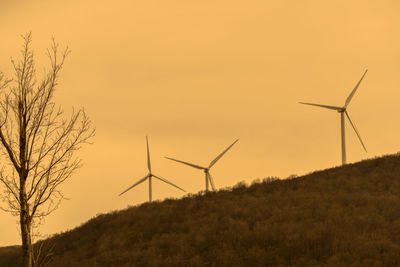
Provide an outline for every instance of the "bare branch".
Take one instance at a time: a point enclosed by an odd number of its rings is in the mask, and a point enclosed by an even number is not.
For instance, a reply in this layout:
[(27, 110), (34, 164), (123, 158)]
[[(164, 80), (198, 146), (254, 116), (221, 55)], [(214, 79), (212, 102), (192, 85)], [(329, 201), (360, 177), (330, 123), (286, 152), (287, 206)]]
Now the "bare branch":
[(0, 140), (3, 146), (6, 150), (8, 154), (9, 158), (13, 164), (16, 170), (19, 171), (20, 168), (19, 164), (16, 159), (14, 152), (4, 136), (2, 131), (0, 127)]

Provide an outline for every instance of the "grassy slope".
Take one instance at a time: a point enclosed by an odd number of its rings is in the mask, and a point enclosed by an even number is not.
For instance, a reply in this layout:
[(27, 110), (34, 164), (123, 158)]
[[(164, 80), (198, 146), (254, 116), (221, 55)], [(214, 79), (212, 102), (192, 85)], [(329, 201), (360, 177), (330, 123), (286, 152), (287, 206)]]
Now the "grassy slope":
[[(249, 187), (239, 185), (232, 189), (204, 195), (194, 195), (181, 199), (149, 203), (96, 217), (76, 229), (57, 235), (46, 241), (45, 248), (52, 246), (53, 260), (50, 266), (249, 266), (391, 266), (400, 265), (400, 157), (396, 155), (361, 162), (314, 173), (289, 180), (280, 180), (255, 184)], [(18, 263), (12, 264), (18, 253), (15, 248), (2, 248), (0, 252), (0, 266), (18, 266)]]

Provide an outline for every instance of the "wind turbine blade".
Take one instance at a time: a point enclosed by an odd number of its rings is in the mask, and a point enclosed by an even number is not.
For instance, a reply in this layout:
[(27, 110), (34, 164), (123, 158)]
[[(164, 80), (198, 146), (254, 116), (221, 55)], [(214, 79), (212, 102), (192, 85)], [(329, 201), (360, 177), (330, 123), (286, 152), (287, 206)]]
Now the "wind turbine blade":
[(220, 154), (211, 162), (208, 168), (211, 168), (225, 153), (237, 142), (238, 142), (239, 139), (236, 139), (231, 145)]
[(146, 135), (147, 154), (147, 157), (148, 169), (151, 174), (151, 168), (150, 157), (149, 146), (148, 142), (148, 138)]
[(185, 190), (174, 184), (166, 179), (159, 176), (157, 176), (153, 174), (153, 176), (164, 182), (173, 186), (183, 191), (183, 192), (187, 192)]
[(148, 175), (146, 175), (146, 176), (133, 185), (131, 186), (127, 189), (118, 195), (120, 196), (134, 187), (143, 182), (150, 176)]
[(350, 94), (346, 100), (345, 105), (345, 107), (347, 107), (355, 93), (364, 77), (366, 74), (368, 70), (366, 70), (359, 81), (356, 85), (355, 87)]
[(195, 168), (200, 169), (205, 169), (205, 168), (198, 165), (197, 165), (190, 163), (175, 159), (167, 157), (164, 157), (170, 160), (178, 162), (183, 164), (188, 165)]
[(357, 135), (359, 140), (361, 143), (365, 151), (367, 152), (367, 150), (364, 144), (358, 131), (355, 126), (355, 125), (350, 118), (349, 114), (348, 114), (346, 110), (345, 113), (349, 121)]
[(330, 109), (340, 111), (338, 110), (342, 110), (342, 108), (340, 107), (325, 105), (316, 104), (303, 102), (299, 102), (300, 104), (309, 105), (320, 107)]
[(213, 179), (210, 173), (208, 173), (208, 177), (212, 187), (213, 191), (217, 190), (215, 188), (215, 187)]

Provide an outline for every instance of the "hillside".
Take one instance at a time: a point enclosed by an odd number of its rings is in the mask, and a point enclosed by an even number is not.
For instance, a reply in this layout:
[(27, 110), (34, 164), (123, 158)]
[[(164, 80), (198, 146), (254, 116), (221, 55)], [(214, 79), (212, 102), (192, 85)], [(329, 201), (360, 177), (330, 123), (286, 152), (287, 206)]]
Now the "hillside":
[[(247, 187), (241, 183), (231, 189), (223, 190), (205, 195), (200, 194), (187, 196), (181, 199), (149, 203), (99, 216), (72, 230), (55, 236), (45, 241), (43, 250), (51, 248), (52, 260), (49, 266), (254, 266), (400, 266), (400, 156), (392, 155), (316, 172), (300, 177), (283, 180), (270, 179)], [(18, 247), (0, 248), (0, 266), (18, 266)]]

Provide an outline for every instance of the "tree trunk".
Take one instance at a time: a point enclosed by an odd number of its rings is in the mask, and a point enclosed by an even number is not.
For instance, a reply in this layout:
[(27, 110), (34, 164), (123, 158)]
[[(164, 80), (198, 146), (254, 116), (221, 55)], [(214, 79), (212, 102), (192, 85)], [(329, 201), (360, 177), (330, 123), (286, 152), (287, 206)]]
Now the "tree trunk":
[(32, 265), (32, 254), (31, 233), (31, 220), (29, 214), (29, 206), (27, 202), (26, 201), (26, 196), (24, 193), (20, 195), (24, 195), (21, 199), (21, 205), (20, 222), (21, 234), (22, 244), (22, 248), (23, 266), (26, 267), (31, 267)]
[[(20, 218), (21, 235), (22, 241), (22, 245), (23, 267), (31, 267), (33, 260), (33, 251), (31, 241), (31, 218), (30, 214), (29, 205), (26, 192), (26, 182), (28, 177), (27, 162), (27, 148), (26, 141), (27, 131), (26, 108), (24, 103), (21, 99), (19, 102), (19, 122), (20, 126), (19, 131), (19, 149), (20, 167), (19, 171), (20, 183), (20, 203), (21, 207)], [(22, 99), (26, 99), (26, 92), (23, 88), (22, 93)]]

